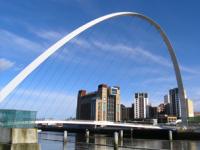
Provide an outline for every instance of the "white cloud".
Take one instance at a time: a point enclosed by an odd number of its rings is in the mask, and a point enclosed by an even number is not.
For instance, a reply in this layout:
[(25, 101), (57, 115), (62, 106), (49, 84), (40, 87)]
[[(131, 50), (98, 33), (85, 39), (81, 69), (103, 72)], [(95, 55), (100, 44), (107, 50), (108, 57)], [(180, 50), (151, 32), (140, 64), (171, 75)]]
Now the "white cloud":
[[(123, 55), (127, 55), (134, 58), (135, 61), (139, 61), (143, 62), (150, 61), (157, 64), (167, 67), (172, 67), (172, 63), (170, 61), (163, 57), (159, 55), (153, 53), (139, 46), (135, 47), (130, 47), (129, 45), (125, 45), (120, 43), (113, 43), (103, 42), (100, 40), (91, 40), (93, 41), (82, 39), (84, 38), (76, 38), (71, 41), (71, 43), (76, 45), (80, 47), (86, 48), (92, 50), (96, 47), (104, 51), (114, 51)], [(19, 47), (18, 50), (21, 51), (28, 51), (30, 50), (34, 52), (40, 52), (45, 49), (44, 43), (42, 44), (28, 39), (14, 33), (10, 32), (6, 30), (0, 29), (0, 39), (1, 41), (0, 46), (12, 45), (12, 47)], [(29, 30), (35, 35), (48, 41), (46, 42), (50, 44), (50, 41), (55, 41), (55, 42), (65, 36), (69, 32), (63, 31), (59, 32), (52, 30), (46, 30), (42, 29), (38, 30), (29, 28), (31, 29)], [(193, 74), (200, 74), (200, 72), (196, 69), (185, 67), (187, 66), (180, 65), (180, 69), (185, 72)], [(67, 58), (62, 58), (66, 56), (61, 55), (63, 56), (58, 56), (64, 60)], [(66, 51), (68, 54), (68, 48)]]
[(39, 37), (47, 40), (52, 41), (58, 40), (64, 36), (63, 32), (58, 32), (51, 30), (39, 30), (31, 29), (31, 32), (38, 36)]
[(132, 47), (122, 44), (113, 44), (105, 43), (97, 41), (93, 41), (93, 44), (97, 47), (103, 50), (105, 50), (109, 51), (109, 50), (120, 53), (120, 54), (127, 55), (128, 52), (128, 56), (133, 57), (136, 59), (142, 60), (141, 59), (145, 60), (149, 60), (160, 65), (167, 66), (168, 68), (171, 64), (166, 59), (161, 56), (154, 54), (138, 46), (139, 47)]
[(200, 71), (197, 69), (195, 69), (193, 68), (180, 65), (180, 69), (185, 72), (197, 75), (200, 75)]
[[(171, 67), (171, 63), (167, 60), (161, 56), (154, 54), (140, 47), (133, 47), (135, 48), (119, 43), (121, 44), (115, 43), (111, 43), (103, 42), (99, 40), (91, 40), (93, 41), (86, 40), (82, 38), (77, 37), (77, 38), (71, 40), (71, 43), (83, 48), (94, 49), (94, 47), (96, 47), (102, 50), (107, 51), (113, 51), (117, 52), (121, 54), (127, 55), (127, 53), (131, 55), (130, 56), (134, 57), (133, 56), (139, 60), (142, 58), (146, 60), (149, 60), (155, 63), (169, 67), (170, 65)], [(31, 32), (37, 36), (46, 40), (51, 41), (55, 41), (60, 39), (66, 35), (67, 35), (67, 32), (59, 32), (52, 30), (45, 30), (41, 29), (41, 30), (30, 29)], [(63, 34), (64, 33), (66, 34)]]
[(32, 42), (34, 41), (27, 39), (29, 38), (25, 38), (12, 32), (10, 32), (6, 30), (0, 29), (0, 39), (1, 43), (0, 44), (2, 47), (11, 46), (14, 48), (18, 48), (18, 51), (24, 51), (29, 52), (31, 50), (33, 52), (38, 52), (44, 49), (43, 45), (42, 45), (37, 42)]
[[(134, 57), (134, 61), (135, 60), (150, 61), (157, 64), (166, 67), (171, 68), (173, 67), (171, 61), (170, 61), (163, 57), (159, 55), (153, 53), (139, 46), (137, 47), (131, 47), (123, 44), (113, 43), (110, 44), (106, 42), (94, 41), (92, 41), (92, 44), (97, 47), (103, 50), (108, 51), (112, 51), (117, 52), (124, 55), (129, 55), (130, 57)], [(180, 69), (185, 72), (192, 74), (200, 74), (200, 71), (196, 69), (189, 67), (191, 68), (181, 65), (180, 64)]]
[(4, 58), (0, 58), (0, 71), (3, 71), (9, 69), (13, 67), (15, 63), (9, 60)]
[[(32, 33), (41, 38), (49, 41), (53, 41), (57, 42), (55, 41), (59, 40), (68, 34), (68, 32), (64, 31), (62, 31), (58, 32), (60, 31), (46, 30), (40, 30), (30, 29)], [(87, 48), (91, 48), (92, 45), (90, 43), (83, 39), (78, 37), (75, 38), (70, 41), (71, 43), (81, 47)]]
[(79, 38), (76, 38), (71, 41), (72, 43), (77, 45), (78, 46), (85, 48), (92, 48), (92, 45), (90, 43), (83, 39)]
[[(141, 61), (150, 61), (157, 64), (167, 67), (172, 67), (172, 63), (170, 61), (163, 57), (159, 55), (153, 53), (147, 50), (146, 50), (139, 46), (135, 47), (131, 47), (120, 43), (114, 43), (116, 44), (105, 42), (103, 42), (99, 40), (92, 40), (92, 41), (77, 37), (77, 38), (71, 40), (71, 43), (77, 46), (84, 48), (90, 49), (94, 49), (94, 47), (96, 47), (104, 51), (112, 51), (117, 52), (124, 55), (129, 55), (132, 57), (134, 57), (134, 60)], [(31, 29), (30, 31), (37, 36), (46, 40), (51, 41), (55, 41), (55, 42), (65, 36), (68, 32), (65, 31), (59, 32), (52, 30), (42, 30), (44, 29), (39, 30)], [(197, 71), (191, 68), (189, 68), (185, 66), (181, 66), (180, 69), (185, 72), (193, 74), (200, 74), (200, 72)], [(66, 59), (64, 58), (65, 59), (62, 58), (66, 56), (58, 56), (64, 60)], [(65, 50), (66, 52), (69, 50)]]

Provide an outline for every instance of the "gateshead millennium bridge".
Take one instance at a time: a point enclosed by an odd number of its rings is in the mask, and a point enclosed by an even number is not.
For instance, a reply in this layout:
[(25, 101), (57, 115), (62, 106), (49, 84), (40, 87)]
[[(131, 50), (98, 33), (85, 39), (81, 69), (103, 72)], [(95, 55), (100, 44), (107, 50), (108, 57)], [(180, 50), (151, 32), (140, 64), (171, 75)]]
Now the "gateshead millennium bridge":
[(176, 56), (172, 46), (167, 36), (159, 24), (158, 24), (150, 18), (144, 15), (138, 13), (132, 12), (116, 12), (118, 13), (114, 13), (103, 16), (93, 20), (81, 26), (64, 37), (42, 53), (42, 54), (33, 61), (26, 67), (12, 80), (0, 91), (0, 102), (4, 100), (23, 80), (27, 77), (40, 65), (49, 57), (53, 54), (60, 48), (67, 43), (72, 39), (77, 36), (81, 33), (95, 25), (109, 19), (122, 16), (138, 17), (146, 21), (155, 27), (155, 28), (160, 34), (163, 40), (166, 45), (173, 64), (174, 69), (176, 77), (178, 87), (181, 106), (181, 113), (182, 123), (186, 125), (187, 125), (187, 110), (185, 97), (183, 84), (181, 75), (180, 70)]

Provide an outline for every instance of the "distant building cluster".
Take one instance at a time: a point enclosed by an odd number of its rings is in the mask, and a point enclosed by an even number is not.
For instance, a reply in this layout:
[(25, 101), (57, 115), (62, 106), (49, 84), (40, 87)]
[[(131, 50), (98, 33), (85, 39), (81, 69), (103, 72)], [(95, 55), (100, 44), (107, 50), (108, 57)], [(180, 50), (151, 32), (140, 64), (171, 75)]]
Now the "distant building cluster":
[[(181, 118), (181, 108), (180, 103), (179, 92), (178, 88), (174, 88), (169, 90), (169, 93), (164, 96), (164, 103), (161, 103), (157, 108), (157, 113), (158, 111), (157, 117), (159, 122), (173, 122), (180, 118)], [(187, 112), (188, 117), (194, 117), (194, 113), (193, 104), (192, 100), (188, 99), (187, 96), (186, 96)], [(186, 92), (185, 91), (185, 96), (186, 94)]]
[[(170, 89), (168, 93), (164, 97), (163, 103), (162, 103), (157, 106), (151, 106), (149, 102), (149, 97), (148, 93), (142, 92), (134, 93), (133, 99), (133, 103), (131, 107), (127, 107), (119, 102), (121, 101), (120, 94), (120, 89), (118, 86), (108, 87), (105, 83), (98, 86), (97, 91), (87, 93), (86, 90), (80, 90), (78, 93), (76, 118), (80, 120), (85, 120), (108, 121), (112, 121), (117, 122), (121, 121), (123, 122), (142, 121), (150, 119), (157, 119), (158, 122), (161, 123), (173, 122), (180, 118), (181, 118), (181, 113), (179, 93), (178, 88)], [(194, 117), (193, 103), (191, 99), (186, 98), (187, 104), (187, 109), (188, 117)]]

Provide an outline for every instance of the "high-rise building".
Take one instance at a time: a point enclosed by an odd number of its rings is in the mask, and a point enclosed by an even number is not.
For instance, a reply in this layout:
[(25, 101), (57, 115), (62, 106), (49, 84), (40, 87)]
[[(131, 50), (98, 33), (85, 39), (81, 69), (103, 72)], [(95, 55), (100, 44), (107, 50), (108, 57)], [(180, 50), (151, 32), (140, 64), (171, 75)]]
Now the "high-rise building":
[(188, 112), (188, 117), (194, 117), (194, 113), (193, 104), (192, 100), (191, 100), (187, 98), (186, 100), (187, 104)]
[(144, 119), (149, 117), (149, 111), (148, 98), (148, 94), (146, 93), (135, 93), (135, 97), (134, 110), (134, 115), (135, 119)]
[(109, 87), (105, 84), (102, 84), (98, 86), (98, 90), (94, 92), (88, 93), (86, 93), (86, 90), (80, 90), (78, 94), (76, 118), (82, 120), (87, 120), (106, 121), (120, 121), (120, 88), (115, 86), (116, 87)]
[(181, 117), (181, 113), (180, 100), (179, 95), (178, 88), (173, 88), (175, 89), (170, 89), (169, 92), (170, 108), (170, 114), (174, 116), (176, 116), (180, 118)]
[[(178, 88), (173, 88), (175, 89), (171, 89), (169, 92), (170, 108), (170, 114), (173, 115), (174, 115), (180, 118), (181, 116), (180, 100), (178, 90)], [(186, 110), (189, 118), (190, 117), (194, 117), (194, 113), (193, 104), (192, 100), (191, 100), (186, 97), (187, 110)], [(185, 94), (186, 96), (186, 93), (184, 90)]]
[(164, 95), (164, 104), (170, 103), (169, 97), (168, 93), (167, 95)]

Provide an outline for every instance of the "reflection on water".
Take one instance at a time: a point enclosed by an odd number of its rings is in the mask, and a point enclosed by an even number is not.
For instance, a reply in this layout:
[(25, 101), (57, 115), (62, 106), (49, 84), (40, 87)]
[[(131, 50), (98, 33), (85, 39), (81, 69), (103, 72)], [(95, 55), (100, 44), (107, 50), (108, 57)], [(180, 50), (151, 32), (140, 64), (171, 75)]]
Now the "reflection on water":
[[(81, 150), (87, 149), (94, 150), (102, 150), (100, 149), (107, 150), (113, 150), (113, 139), (112, 137), (108, 137), (104, 135), (91, 135), (89, 139), (84, 136), (85, 135), (77, 134), (68, 134), (68, 141), (67, 143), (63, 143), (63, 133), (51, 132), (43, 132), (39, 134), (39, 143), (41, 146), (41, 150), (74, 150), (72, 149)], [(182, 150), (196, 150), (200, 149), (200, 141), (172, 141), (172, 142), (165, 140), (152, 140), (140, 139), (124, 138), (123, 140), (119, 140), (119, 150), (138, 149), (161, 149)]]
[(0, 144), (0, 150), (40, 150), (40, 148), (39, 144)]
[[(0, 150), (74, 150), (72, 149), (81, 150), (87, 149), (94, 150), (112, 150), (114, 149), (113, 144), (113, 137), (108, 137), (104, 135), (93, 135), (88, 138), (81, 134), (68, 134), (68, 141), (67, 143), (63, 143), (63, 133), (53, 132), (41, 132), (39, 135), (39, 144), (0, 144)], [(165, 140), (150, 140), (142, 139), (124, 138), (123, 140), (119, 140), (119, 145), (118, 150), (139, 149), (155, 149), (159, 150), (161, 149), (180, 150), (196, 150), (200, 149), (200, 141), (172, 141), (172, 142)]]

